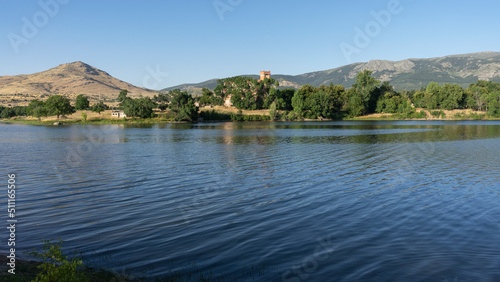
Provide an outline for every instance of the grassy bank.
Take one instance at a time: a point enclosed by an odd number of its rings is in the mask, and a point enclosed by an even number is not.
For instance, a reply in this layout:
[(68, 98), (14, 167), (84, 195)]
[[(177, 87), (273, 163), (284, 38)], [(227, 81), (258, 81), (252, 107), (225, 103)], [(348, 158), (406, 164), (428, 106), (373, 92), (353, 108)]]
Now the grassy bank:
[(426, 110), (421, 108), (417, 108), (413, 114), (409, 116), (397, 113), (395, 114), (379, 113), (362, 116), (352, 118), (348, 118), (345, 120), (500, 120), (497, 118), (489, 117), (486, 112), (482, 111), (474, 111), (469, 109), (447, 110)]
[[(72, 115), (61, 117), (58, 120), (55, 116), (39, 119), (32, 117), (19, 117), (8, 119), (2, 119), (0, 122), (9, 123), (18, 123), (30, 125), (54, 125), (54, 123), (60, 123), (66, 125), (78, 125), (88, 124), (92, 125), (117, 124), (150, 124), (173, 123), (186, 123), (176, 121), (170, 115), (160, 112), (159, 117), (143, 119), (139, 118), (117, 118), (111, 117), (111, 111), (105, 111), (100, 114), (86, 111), (87, 117), (86, 121), (82, 119), (82, 111), (78, 111)], [(377, 113), (368, 115), (349, 118), (350, 117), (339, 118), (339, 120), (350, 120), (354, 121), (359, 120), (388, 120), (386, 121), (397, 120), (499, 120), (499, 118), (493, 118), (488, 116), (486, 112), (474, 111), (469, 109), (455, 110), (434, 110), (416, 109), (414, 113), (407, 115), (397, 113), (393, 114), (389, 113)], [(241, 111), (234, 108), (216, 107), (211, 108), (202, 108), (200, 111), (200, 120), (205, 121), (231, 121), (235, 122), (250, 121), (270, 121), (269, 110)], [(290, 119), (287, 112), (279, 112), (276, 121), (328, 121), (332, 119), (313, 119), (297, 118)]]

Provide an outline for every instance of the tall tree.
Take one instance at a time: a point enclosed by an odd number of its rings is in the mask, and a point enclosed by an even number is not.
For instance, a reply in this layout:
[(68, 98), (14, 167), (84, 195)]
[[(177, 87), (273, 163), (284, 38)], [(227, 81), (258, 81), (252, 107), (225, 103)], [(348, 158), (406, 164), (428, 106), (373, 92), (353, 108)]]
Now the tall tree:
[(120, 92), (118, 96), (118, 100), (121, 104), (122, 103), (129, 97), (127, 97), (128, 93), (128, 90), (124, 90), (120, 91)]
[(89, 101), (85, 95), (81, 94), (76, 97), (75, 108), (77, 110), (86, 110), (88, 109), (90, 105)]
[(272, 102), (269, 108), (269, 113), (271, 120), (275, 120), (277, 116), (277, 112), (276, 101), (275, 101), (273, 102)]
[(180, 91), (178, 88), (169, 92), (172, 97), (171, 102), (169, 107), (176, 115), (176, 120), (196, 121), (198, 117), (198, 113), (195, 105), (194, 104), (194, 100), (192, 96), (185, 91)]
[(64, 115), (73, 113), (75, 111), (73, 106), (71, 106), (70, 101), (69, 99), (64, 97), (60, 95), (53, 95), (48, 98), (45, 103), (48, 111), (49, 115), (56, 115), (59, 120), (59, 115)]
[(296, 90), (292, 99), (292, 103), (293, 111), (300, 117), (302, 117), (305, 109), (305, 95), (301, 94), (302, 93), (298, 90)]
[(374, 112), (376, 108), (376, 104), (380, 94), (377, 88), (380, 84), (380, 81), (376, 79), (371, 76), (373, 72), (369, 70), (365, 70), (361, 72), (356, 76), (355, 85), (354, 83), (353, 87), (360, 96), (365, 106), (366, 112)]
[(103, 103), (103, 101), (99, 101), (99, 102), (95, 104), (90, 108), (93, 112), (97, 112), (99, 114), (105, 110), (109, 109), (109, 106)]
[(159, 109), (163, 111), (167, 109), (168, 108), (168, 104), (170, 100), (170, 98), (168, 94), (164, 93), (159, 93), (159, 94), (154, 96), (153, 99), (154, 102), (157, 103)]

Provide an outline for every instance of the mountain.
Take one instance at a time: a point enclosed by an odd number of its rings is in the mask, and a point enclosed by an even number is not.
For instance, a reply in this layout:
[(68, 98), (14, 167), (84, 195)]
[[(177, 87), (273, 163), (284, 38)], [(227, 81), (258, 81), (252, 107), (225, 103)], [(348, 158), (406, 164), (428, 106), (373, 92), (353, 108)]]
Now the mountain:
[(79, 94), (85, 94), (91, 98), (96, 99), (115, 100), (121, 90), (127, 89), (132, 97), (141, 95), (151, 97), (158, 92), (149, 89), (137, 87), (129, 83), (120, 80), (113, 77), (104, 71), (100, 70), (82, 62), (78, 61), (73, 63), (63, 64), (49, 70), (37, 73), (25, 75), (7, 76), (0, 76), (0, 96), (2, 101), (9, 101), (10, 96), (16, 103), (20, 97), (24, 100), (29, 100), (52, 94), (60, 94), (73, 98)]
[[(409, 90), (418, 89), (422, 86), (426, 86), (430, 82), (436, 82), (441, 84), (448, 83), (455, 83), (465, 87), (480, 80), (488, 80), (500, 82), (500, 52), (482, 52), (480, 53), (454, 55), (443, 57), (424, 59), (410, 59), (399, 61), (374, 60), (364, 63), (356, 63), (328, 70), (313, 72), (295, 76), (287, 75), (272, 75), (272, 77), (280, 82), (280, 87), (287, 87), (300, 88), (301, 85), (307, 84), (318, 86), (322, 84), (329, 85), (330, 83), (342, 85), (346, 87), (351, 87), (354, 82), (356, 75), (360, 72), (367, 69), (374, 71), (373, 76), (382, 81), (389, 81), (397, 89), (401, 90), (405, 89)], [(211, 89), (215, 88), (218, 79), (212, 79), (207, 81), (195, 84), (184, 84), (164, 89), (165, 90), (170, 90), (178, 88), (190, 92), (195, 92), (204, 87)], [(246, 75), (257, 79), (258, 75)]]

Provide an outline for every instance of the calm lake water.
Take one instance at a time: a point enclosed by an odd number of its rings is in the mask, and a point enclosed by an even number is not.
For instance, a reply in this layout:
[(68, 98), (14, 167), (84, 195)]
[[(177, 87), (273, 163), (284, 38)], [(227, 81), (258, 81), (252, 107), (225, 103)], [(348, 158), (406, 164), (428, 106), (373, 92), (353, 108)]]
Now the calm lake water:
[[(90, 263), (135, 276), (155, 278), (177, 275), (185, 279), (197, 280), (201, 275), (222, 280), (312, 281), (500, 281), (500, 121), (477, 121), (444, 122), (406, 121), (400, 122), (313, 122), (168, 124), (140, 126), (116, 125), (90, 126), (36, 126), (0, 124), (0, 138), (3, 187), (7, 185), (7, 173), (17, 173), (17, 253), (41, 247), (41, 240), (61, 237), (67, 250), (78, 248)], [(3, 222), (6, 226), (6, 192), (1, 198)], [(7, 231), (2, 233), (2, 250), (6, 251)]]

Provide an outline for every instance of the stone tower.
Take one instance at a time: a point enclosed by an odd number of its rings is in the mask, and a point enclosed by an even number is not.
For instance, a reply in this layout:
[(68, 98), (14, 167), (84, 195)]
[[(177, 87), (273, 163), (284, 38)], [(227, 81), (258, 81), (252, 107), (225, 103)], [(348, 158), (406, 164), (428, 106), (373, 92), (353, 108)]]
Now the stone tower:
[(260, 80), (258, 81), (261, 81), (265, 79), (266, 78), (270, 78), (271, 74), (271, 72), (269, 71), (261, 71), (260, 74)]

